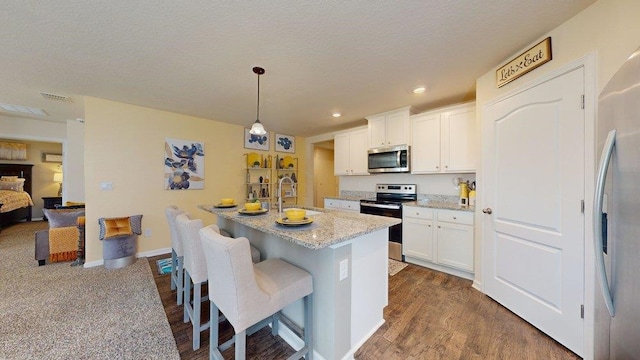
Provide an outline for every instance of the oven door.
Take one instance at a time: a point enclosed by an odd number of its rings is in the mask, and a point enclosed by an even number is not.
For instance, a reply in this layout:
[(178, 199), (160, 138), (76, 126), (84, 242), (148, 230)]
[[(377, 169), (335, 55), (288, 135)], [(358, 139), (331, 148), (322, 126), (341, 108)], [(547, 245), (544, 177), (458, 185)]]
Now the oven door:
[[(390, 217), (402, 219), (402, 210), (401, 205), (389, 204), (378, 204), (371, 202), (361, 201), (360, 212), (366, 214)], [(389, 227), (389, 258), (399, 261), (404, 261), (402, 253), (402, 223)]]

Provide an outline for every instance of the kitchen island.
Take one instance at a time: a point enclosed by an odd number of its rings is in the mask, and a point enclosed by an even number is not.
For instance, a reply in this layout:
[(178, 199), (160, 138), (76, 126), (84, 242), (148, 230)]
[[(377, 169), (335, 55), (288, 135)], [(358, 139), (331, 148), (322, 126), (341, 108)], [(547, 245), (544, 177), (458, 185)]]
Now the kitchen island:
[[(276, 224), (279, 214), (274, 209), (263, 215), (249, 216), (240, 214), (237, 209), (217, 209), (210, 205), (201, 205), (200, 208), (217, 214), (217, 225), (237, 237), (246, 236), (252, 245), (261, 251), (262, 259), (280, 258), (309, 272), (313, 275), (314, 297), (313, 318), (314, 356), (318, 359), (335, 359), (352, 358), (355, 351), (384, 323), (383, 310), (388, 301), (388, 227), (400, 223), (400, 219), (375, 216), (336, 210), (307, 208), (309, 218), (313, 219), (313, 223), (300, 227), (286, 227)], [(302, 302), (298, 301), (284, 309), (284, 315), (298, 325), (304, 326)], [(280, 327), (280, 336), (298, 350), (303, 342), (284, 327)]]

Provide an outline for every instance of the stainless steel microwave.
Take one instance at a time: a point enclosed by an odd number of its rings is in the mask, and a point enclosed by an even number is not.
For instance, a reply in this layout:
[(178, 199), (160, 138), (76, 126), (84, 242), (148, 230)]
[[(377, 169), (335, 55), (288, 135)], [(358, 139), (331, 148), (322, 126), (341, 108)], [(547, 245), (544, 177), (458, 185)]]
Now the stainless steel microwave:
[(368, 173), (406, 173), (410, 171), (410, 146), (406, 145), (399, 145), (397, 146), (372, 149), (368, 150)]

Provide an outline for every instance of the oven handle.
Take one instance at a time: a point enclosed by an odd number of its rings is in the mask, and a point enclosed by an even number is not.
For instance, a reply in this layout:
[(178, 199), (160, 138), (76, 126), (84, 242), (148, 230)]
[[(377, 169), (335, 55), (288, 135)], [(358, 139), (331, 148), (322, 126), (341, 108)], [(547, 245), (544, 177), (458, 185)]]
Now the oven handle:
[(366, 203), (362, 203), (359, 205), (366, 207), (380, 208), (387, 209), (392, 209), (396, 210), (400, 209), (400, 206), (398, 205), (377, 204)]

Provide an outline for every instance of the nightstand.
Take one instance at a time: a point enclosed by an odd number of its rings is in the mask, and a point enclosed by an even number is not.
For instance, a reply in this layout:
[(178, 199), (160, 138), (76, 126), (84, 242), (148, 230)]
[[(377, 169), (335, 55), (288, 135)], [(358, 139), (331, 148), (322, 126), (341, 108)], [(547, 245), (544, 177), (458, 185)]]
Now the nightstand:
[[(62, 205), (62, 197), (42, 197), (43, 203), (44, 203), (43, 208), (46, 209), (55, 209), (56, 204), (57, 205)], [(47, 220), (45, 215), (43, 213), (43, 220)]]

